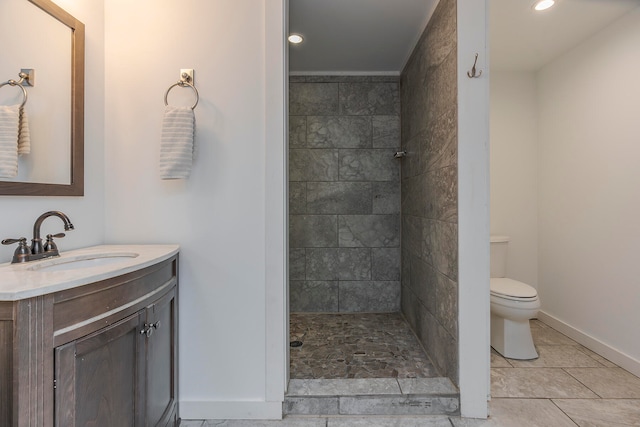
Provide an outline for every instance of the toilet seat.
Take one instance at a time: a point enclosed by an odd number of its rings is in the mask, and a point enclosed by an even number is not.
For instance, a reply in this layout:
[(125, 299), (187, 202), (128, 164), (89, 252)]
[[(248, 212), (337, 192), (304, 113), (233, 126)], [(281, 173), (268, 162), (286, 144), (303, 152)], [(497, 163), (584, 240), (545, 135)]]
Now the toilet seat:
[(509, 278), (490, 278), (490, 292), (492, 296), (509, 300), (520, 301), (531, 301), (537, 299), (538, 295), (536, 289), (529, 285)]

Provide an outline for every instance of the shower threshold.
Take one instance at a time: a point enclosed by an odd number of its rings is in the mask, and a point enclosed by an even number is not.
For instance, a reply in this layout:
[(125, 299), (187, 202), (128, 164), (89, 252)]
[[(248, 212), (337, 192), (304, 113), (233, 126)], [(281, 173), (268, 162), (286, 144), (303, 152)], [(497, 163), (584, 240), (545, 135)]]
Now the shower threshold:
[(455, 386), (448, 378), (440, 377), (413, 333), (400, 313), (290, 313), (290, 341), (295, 344), (290, 349), (290, 380), (283, 408), (285, 414), (296, 415), (459, 415), (459, 393)]

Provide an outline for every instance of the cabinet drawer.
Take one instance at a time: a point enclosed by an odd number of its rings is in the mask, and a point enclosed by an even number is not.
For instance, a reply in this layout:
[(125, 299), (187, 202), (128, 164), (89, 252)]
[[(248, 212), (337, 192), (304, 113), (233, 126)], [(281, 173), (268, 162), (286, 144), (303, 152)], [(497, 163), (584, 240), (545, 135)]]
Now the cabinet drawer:
[(177, 283), (177, 256), (164, 262), (134, 272), (81, 287), (55, 293), (53, 299), (54, 346), (58, 346), (106, 327), (124, 317), (134, 313), (165, 292)]

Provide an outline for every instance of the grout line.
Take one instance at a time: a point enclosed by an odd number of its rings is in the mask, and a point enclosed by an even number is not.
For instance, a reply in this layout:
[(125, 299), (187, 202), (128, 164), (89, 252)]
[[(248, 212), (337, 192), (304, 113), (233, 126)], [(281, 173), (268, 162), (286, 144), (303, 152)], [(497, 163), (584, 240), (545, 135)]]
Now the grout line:
[(555, 403), (554, 399), (548, 399), (551, 403), (559, 409), (567, 418), (577, 426), (579, 426), (579, 424), (575, 421), (561, 408)]
[(571, 368), (559, 368), (564, 372), (581, 384), (586, 388), (596, 395), (599, 399), (603, 399), (603, 397), (599, 395), (596, 391), (593, 390), (577, 378), (565, 369), (573, 369)]

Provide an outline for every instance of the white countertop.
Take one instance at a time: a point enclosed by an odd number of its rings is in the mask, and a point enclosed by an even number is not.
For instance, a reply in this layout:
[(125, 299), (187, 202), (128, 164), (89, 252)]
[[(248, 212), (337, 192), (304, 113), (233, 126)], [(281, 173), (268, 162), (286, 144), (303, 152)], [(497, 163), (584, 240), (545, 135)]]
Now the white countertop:
[[(0, 265), (0, 301), (14, 301), (50, 293), (92, 283), (138, 270), (155, 264), (168, 259), (179, 252), (179, 245), (101, 245), (75, 250), (62, 252), (60, 256), (37, 261), (15, 264), (6, 263)], [(38, 268), (48, 266), (53, 264), (58, 265), (80, 260), (119, 257), (111, 263), (106, 265), (92, 265), (58, 271), (37, 270)]]

